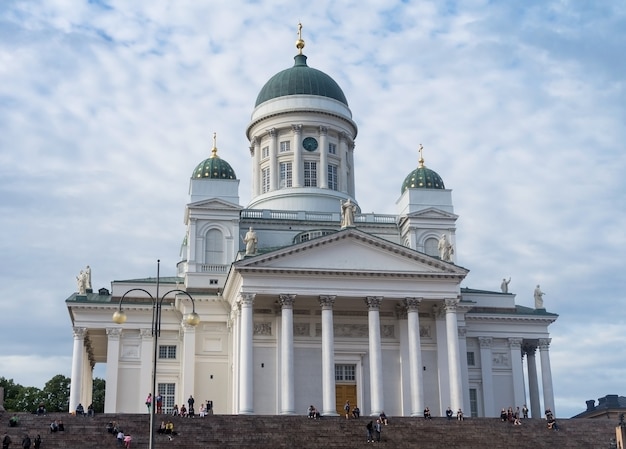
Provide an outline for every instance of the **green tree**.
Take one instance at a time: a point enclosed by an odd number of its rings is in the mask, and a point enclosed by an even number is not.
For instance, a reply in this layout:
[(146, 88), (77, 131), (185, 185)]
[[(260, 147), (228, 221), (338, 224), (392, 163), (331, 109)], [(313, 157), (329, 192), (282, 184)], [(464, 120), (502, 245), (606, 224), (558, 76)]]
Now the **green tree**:
[(4, 377), (0, 377), (0, 384), (4, 389), (4, 406), (7, 411), (19, 411), (16, 407), (17, 400), (20, 395), (22, 390), (24, 387), (21, 385), (14, 383), (13, 379), (7, 379)]
[(37, 407), (40, 403), (44, 401), (44, 396), (43, 391), (36, 387), (22, 387), (18, 396), (15, 401), (14, 407), (14, 411), (23, 412), (31, 412), (35, 411)]
[(69, 408), (70, 380), (68, 377), (58, 374), (48, 381), (43, 388), (43, 401), (46, 407), (49, 412), (67, 412)]
[(93, 379), (93, 403), (94, 411), (98, 413), (104, 413), (105, 391), (106, 383), (104, 379), (98, 378)]

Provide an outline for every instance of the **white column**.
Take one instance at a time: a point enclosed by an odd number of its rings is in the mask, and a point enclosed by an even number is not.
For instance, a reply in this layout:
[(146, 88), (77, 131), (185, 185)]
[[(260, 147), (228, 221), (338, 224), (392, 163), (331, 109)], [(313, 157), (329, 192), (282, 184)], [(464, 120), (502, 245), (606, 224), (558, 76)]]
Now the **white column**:
[(482, 386), (482, 397), (484, 408), (484, 417), (490, 417), (499, 416), (496, 407), (494, 399), (493, 374), (492, 337), (479, 337), (480, 351), (481, 376)]
[(452, 410), (456, 412), (457, 409), (464, 409), (462, 389), (461, 369), (459, 352), (458, 331), (457, 318), (456, 311), (458, 303), (458, 299), (445, 299), (446, 329), (450, 383), (450, 397)]
[(104, 413), (117, 413), (117, 397), (118, 385), (119, 363), (121, 328), (106, 328), (107, 340), (107, 356), (105, 380), (106, 380), (105, 393), (105, 406)]
[(528, 377), (529, 387), (530, 407), (531, 418), (541, 418), (543, 414), (541, 410), (538, 380), (536, 360), (536, 346), (526, 346), (525, 348), (527, 357)]
[(293, 134), (292, 150), (294, 155), (293, 161), (292, 172), (293, 179), (292, 183), (293, 187), (302, 187), (302, 177), (301, 175), (303, 167), (302, 158), (301, 144), (302, 138), (302, 124), (297, 124), (292, 126)]
[(407, 311), (409, 350), (410, 379), (411, 397), (411, 416), (423, 416), (424, 404), (423, 377), (421, 346), (419, 324), (419, 306), (422, 298), (405, 298), (405, 304)]
[(354, 179), (354, 159), (353, 154), (355, 145), (353, 140), (350, 140), (348, 147), (348, 152), (346, 164), (346, 170), (347, 184), (348, 194), (356, 198), (355, 184)]
[[(178, 394), (181, 403), (186, 403), (190, 395), (194, 395), (195, 383), (195, 349), (196, 337), (195, 326), (189, 324), (183, 321), (181, 323), (181, 328), (183, 336), (182, 342), (181, 375), (181, 384)], [(199, 409), (196, 407), (195, 412), (198, 413)], [(158, 388), (158, 378), (157, 380), (157, 390)], [(199, 405), (194, 406), (199, 407)]]
[(348, 136), (346, 133), (342, 132), (339, 137), (339, 143), (338, 148), (340, 159), (340, 165), (338, 168), (338, 187), (341, 192), (347, 193), (348, 189), (347, 170), (347, 163), (348, 141)]
[(523, 374), (523, 368), (521, 347), (523, 340), (520, 338), (510, 338), (508, 339), (510, 350), (511, 365), (514, 391), (514, 402), (513, 407), (517, 406), (521, 407), (525, 401), (525, 392)]
[(468, 410), (463, 410), (469, 417), (471, 414), (470, 406), (469, 383), (469, 372), (467, 364), (467, 337), (466, 339), (467, 330), (466, 326), (461, 325), (458, 329), (459, 349), (461, 368), (461, 390), (463, 394), (463, 404), (468, 407)]
[(277, 132), (275, 128), (271, 128), (273, 129), (268, 130), (268, 135), (270, 136), (269, 155), (270, 181), (269, 191), (275, 191), (278, 187), (278, 175), (279, 169), (277, 161), (278, 146), (277, 143)]
[(282, 294), (278, 296), (281, 307), (281, 404), (281, 409), (280, 414), (285, 415), (291, 415), (295, 414), (294, 383), (294, 376), (293, 323), (293, 306), (296, 295)]
[(333, 307), (336, 296), (320, 296), (319, 301), (322, 308), (321, 318), (322, 322), (322, 388), (323, 392), (322, 405), (322, 415), (327, 416), (337, 416), (336, 405), (334, 353)]
[(231, 333), (233, 339), (232, 346), (234, 349), (232, 355), (232, 370), (231, 374), (233, 389), (232, 387), (231, 406), (230, 413), (237, 414), (240, 395), (240, 354), (241, 322), (241, 305), (239, 301), (235, 301), (231, 306), (231, 310), (230, 319), (232, 324)]
[[(446, 408), (451, 405), (451, 398), (449, 386), (450, 380), (447, 337), (445, 315), (445, 308), (439, 304), (433, 305), (433, 317), (435, 320), (435, 324), (437, 351), (437, 373), (439, 393), (439, 408), (436, 413), (440, 416), (444, 416)], [(431, 406), (431, 413), (433, 411)]]
[(140, 363), (140, 384), (137, 401), (136, 410), (141, 413), (148, 412), (147, 408), (145, 405), (145, 399), (152, 390), (152, 379), (154, 355), (154, 340), (152, 330), (144, 328), (139, 330), (141, 338), (141, 347), (140, 352), (141, 356)]
[(73, 352), (70, 391), (69, 412), (75, 411), (76, 407), (80, 402), (82, 393), (80, 390), (83, 383), (83, 372), (84, 344), (84, 339), (87, 333), (87, 328), (75, 327), (74, 326), (73, 331), (74, 340), (73, 345)]
[(382, 357), (380, 326), (380, 307), (383, 297), (366, 297), (365, 301), (368, 306), (369, 353), (370, 385), (371, 408), (370, 415), (377, 416), (384, 410)]
[(260, 168), (261, 157), (260, 146), (260, 140), (256, 137), (251, 138), (251, 144), (249, 148), (251, 155), (253, 159), (252, 166), (252, 199), (259, 195), (260, 190), (259, 186), (260, 184), (259, 180)]
[(197, 231), (197, 218), (189, 218), (189, 234), (187, 243), (188, 259), (188, 265), (190, 268), (193, 266), (192, 272), (196, 272), (199, 271), (196, 264), (198, 263), (202, 263), (202, 259), (197, 260), (197, 253), (196, 248), (198, 240), (196, 235)]
[(240, 381), (239, 414), (254, 414), (253, 377), (253, 303), (255, 294), (249, 293), (240, 293), (241, 313), (241, 334), (240, 357)]
[(554, 405), (554, 397), (549, 353), (549, 346), (551, 342), (550, 338), (545, 339), (539, 339), (540, 358), (541, 362), (542, 382), (544, 401), (544, 407), (551, 410), (556, 417), (556, 413)]
[(318, 186), (321, 188), (328, 188), (328, 175), (327, 177), (328, 169), (328, 128), (321, 125), (319, 130), (320, 146), (320, 166), (318, 171), (319, 175), (319, 181)]

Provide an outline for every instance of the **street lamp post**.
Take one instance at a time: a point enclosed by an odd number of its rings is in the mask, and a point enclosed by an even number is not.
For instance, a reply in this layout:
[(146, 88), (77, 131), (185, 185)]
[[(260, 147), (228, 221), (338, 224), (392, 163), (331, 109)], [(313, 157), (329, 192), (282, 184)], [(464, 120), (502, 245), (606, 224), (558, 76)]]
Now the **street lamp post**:
[(200, 317), (195, 311), (195, 302), (192, 296), (185, 291), (178, 289), (171, 290), (159, 297), (160, 277), (160, 260), (157, 260), (157, 272), (156, 297), (151, 294), (146, 290), (141, 288), (134, 288), (125, 292), (120, 299), (118, 308), (113, 315), (113, 321), (118, 324), (126, 323), (127, 317), (122, 308), (122, 303), (128, 294), (135, 291), (141, 291), (148, 295), (152, 302), (152, 325), (153, 347), (152, 396), (152, 403), (150, 409), (149, 428), (149, 448), (154, 449), (154, 421), (156, 410), (156, 399), (157, 393), (156, 389), (158, 348), (158, 337), (160, 336), (162, 303), (166, 296), (172, 293), (180, 293), (186, 296), (192, 303), (192, 312), (184, 316), (183, 320), (188, 324), (195, 326), (200, 322)]

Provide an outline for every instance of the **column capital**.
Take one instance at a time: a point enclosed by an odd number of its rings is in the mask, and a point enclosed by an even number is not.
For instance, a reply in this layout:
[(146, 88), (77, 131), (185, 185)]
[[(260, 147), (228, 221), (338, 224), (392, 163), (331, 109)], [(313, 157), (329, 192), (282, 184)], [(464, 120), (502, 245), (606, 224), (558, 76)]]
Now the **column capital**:
[(493, 339), (490, 337), (478, 337), (480, 348), (483, 348), (488, 349), (492, 347)]
[(183, 333), (194, 332), (195, 332), (196, 326), (188, 323), (183, 319), (180, 324), (181, 324), (181, 328), (183, 329)]
[(522, 350), (525, 355), (529, 356), (534, 357), (534, 356), (536, 352), (537, 346), (528, 342), (524, 342), (522, 345)]
[(119, 339), (123, 330), (120, 328), (106, 328), (106, 333), (109, 339), (112, 340)]
[(140, 331), (140, 335), (142, 339), (147, 339), (152, 338), (153, 335), (152, 330), (153, 329), (147, 328), (142, 328), (138, 331)]
[(444, 305), (446, 313), (447, 312), (456, 312), (456, 310), (458, 306), (459, 300), (456, 298), (448, 298), (444, 300)]
[(523, 339), (522, 338), (512, 337), (513, 338), (508, 338), (508, 342), (511, 349), (521, 349), (522, 343), (523, 343)]
[(277, 136), (277, 132), (275, 128), (271, 128), (267, 130), (267, 134), (272, 138)]
[(404, 300), (405, 307), (408, 312), (418, 311), (419, 310), (419, 306), (423, 298), (410, 297), (406, 297)]
[(319, 132), (320, 136), (323, 135), (327, 135), (328, 133), (328, 127), (324, 126), (320, 126), (319, 128)]
[(252, 307), (255, 296), (255, 294), (253, 293), (243, 293), (243, 292), (239, 294), (239, 301), (242, 307)]
[(539, 349), (542, 350), (549, 350), (549, 347), (551, 342), (551, 338), (548, 338), (544, 339), (539, 339), (538, 344), (539, 342)]
[(296, 134), (301, 134), (302, 130), (302, 124), (292, 124), (292, 131)]
[(379, 310), (381, 304), (383, 300), (383, 296), (369, 296), (365, 298), (365, 302), (370, 310)]
[(282, 309), (292, 309), (295, 301), (296, 295), (294, 294), (279, 294), (279, 299), (278, 301)]
[(319, 298), (319, 302), (323, 310), (332, 310), (336, 297), (335, 295), (320, 295)]
[(458, 327), (458, 336), (461, 338), (466, 338), (467, 331), (467, 327), (463, 326), (459, 326), (461, 327)]
[(87, 334), (87, 328), (81, 327), (73, 327), (73, 334), (75, 339), (84, 339)]

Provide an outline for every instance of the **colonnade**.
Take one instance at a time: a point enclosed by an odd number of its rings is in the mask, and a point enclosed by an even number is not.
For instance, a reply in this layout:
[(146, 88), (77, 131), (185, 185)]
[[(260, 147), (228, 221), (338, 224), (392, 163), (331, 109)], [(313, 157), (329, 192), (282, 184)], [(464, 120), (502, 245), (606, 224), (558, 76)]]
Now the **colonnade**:
[[(239, 299), (238, 339), (238, 405), (236, 413), (243, 414), (254, 414), (253, 367), (253, 306), (255, 293), (241, 293)], [(296, 300), (296, 294), (283, 294), (277, 299), (281, 309), (281, 324), (280, 353), (281, 362), (279, 371), (281, 390), (279, 413), (287, 415), (296, 413), (294, 408), (295, 400), (293, 314), (293, 307)], [(326, 416), (336, 415), (335, 371), (335, 348), (333, 311), (336, 299), (335, 295), (323, 295), (318, 298), (321, 311), (322, 414)], [(377, 415), (384, 410), (382, 344), (381, 346), (380, 308), (384, 299), (380, 296), (366, 296), (364, 301), (368, 311), (368, 334), (370, 415)], [(422, 298), (404, 298), (403, 303), (407, 314), (409, 359), (410, 411), (411, 416), (422, 416), (424, 407), (423, 375), (420, 336), (419, 308)], [(463, 408), (461, 365), (459, 354), (458, 331), (456, 311), (458, 299), (449, 299), (444, 302), (447, 349), (448, 354), (450, 402), (455, 409)]]

